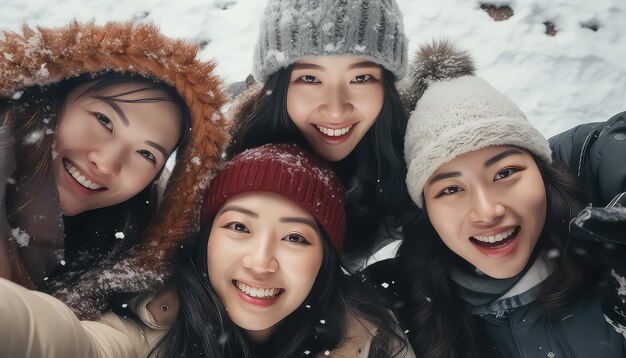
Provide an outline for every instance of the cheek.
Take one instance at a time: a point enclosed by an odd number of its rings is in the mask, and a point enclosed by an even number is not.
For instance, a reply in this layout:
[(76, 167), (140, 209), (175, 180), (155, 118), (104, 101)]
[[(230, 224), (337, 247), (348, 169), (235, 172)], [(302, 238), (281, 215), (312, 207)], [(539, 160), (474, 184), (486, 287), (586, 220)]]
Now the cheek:
[(384, 95), (382, 89), (371, 91), (364, 95), (356, 96), (357, 101), (353, 102), (355, 106), (363, 116), (365, 120), (372, 123), (376, 120), (382, 109), (383, 104), (384, 100)]
[(527, 190), (524, 196), (524, 199), (520, 198), (520, 202), (526, 202), (528, 221), (534, 226), (533, 228), (538, 234), (542, 231), (547, 215), (547, 200), (543, 182), (539, 179), (534, 182), (532, 190)]
[(158, 173), (157, 169), (150, 164), (148, 165), (140, 165), (141, 163), (132, 164), (132, 159), (128, 166), (120, 176), (119, 181), (124, 188), (123, 192), (128, 196), (131, 197), (138, 193), (149, 185), (155, 180)]
[(290, 118), (294, 123), (298, 127), (304, 126), (312, 110), (312, 100), (305, 100), (305, 97), (302, 92), (297, 89), (289, 89), (287, 97), (287, 112)]
[(431, 223), (444, 245), (457, 254), (462, 256), (465, 249), (462, 245), (467, 241), (463, 230), (464, 220), (464, 216), (458, 207), (452, 208), (446, 205), (429, 204), (427, 199), (428, 215)]
[(320, 270), (322, 258), (321, 252), (317, 253), (310, 255), (287, 255), (280, 263), (281, 268), (291, 284), (299, 289), (303, 299), (308, 295)]
[(61, 118), (55, 134), (56, 145), (60, 147), (69, 145), (73, 146), (80, 145), (80, 143), (88, 142), (91, 135), (90, 129), (87, 125), (86, 120), (77, 117), (72, 113), (68, 113)]
[(235, 253), (234, 250), (229, 250), (225, 242), (216, 236), (210, 236), (207, 245), (207, 268), (209, 275), (209, 279), (212, 285), (217, 289), (219, 295), (221, 290), (220, 288), (226, 276), (227, 272), (226, 268), (233, 265)]

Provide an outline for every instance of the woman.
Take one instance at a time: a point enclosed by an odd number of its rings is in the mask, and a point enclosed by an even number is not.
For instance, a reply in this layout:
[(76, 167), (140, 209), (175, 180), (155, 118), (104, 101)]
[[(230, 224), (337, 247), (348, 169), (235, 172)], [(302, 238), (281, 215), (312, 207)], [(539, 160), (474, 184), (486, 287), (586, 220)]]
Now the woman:
[(345, 249), (347, 253), (362, 256), (373, 250), (386, 237), (396, 238), (391, 231), (401, 225), (401, 216), (410, 203), (403, 181), (405, 170), (402, 159), (402, 140), (406, 126), (407, 115), (395, 84), (406, 75), (407, 40), (404, 34), (402, 16), (395, 1), (352, 0), (339, 2), (328, 0), (306, 2), (270, 0), (267, 4), (254, 54), (253, 73), (256, 80), (264, 85), (252, 88), (241, 96), (232, 110), (235, 127), (230, 151), (234, 153), (266, 143), (295, 142), (310, 149), (332, 163), (347, 189), (348, 232)]
[[(210, 74), (213, 65), (194, 60), (196, 47), (163, 37), (154, 26), (128, 23), (109, 23), (103, 26), (73, 23), (60, 29), (24, 28), (23, 33), (4, 33), (0, 48), (4, 55), (0, 61), (0, 87), (2, 91), (2, 174), (2, 213), (0, 217), (4, 246), (0, 252), (5, 264), (0, 273), (25, 286), (45, 288), (46, 281), (58, 281), (52, 288), (84, 317), (97, 315), (105, 296), (114, 290), (134, 292), (136, 283), (102, 274), (102, 269), (112, 269), (122, 264), (145, 275), (144, 288), (162, 282), (163, 272), (157, 269), (170, 247), (196, 229), (194, 213), (211, 169), (219, 159), (226, 137), (219, 109), (223, 102), (218, 86), (219, 81)], [(176, 167), (164, 191), (162, 201), (157, 199), (157, 189), (165, 163), (175, 150)], [(137, 244), (142, 250), (126, 251)], [(70, 275), (67, 271), (82, 273), (87, 271), (85, 275)]]
[[(390, 312), (380, 306), (356, 277), (344, 275), (337, 253), (343, 244), (345, 228), (342, 187), (336, 175), (317, 158), (308, 154), (292, 144), (264, 145), (238, 155), (218, 173), (206, 194), (201, 214), (203, 230), (179, 251), (175, 262), (174, 291), (178, 308), (155, 303), (159, 299), (150, 297), (130, 302), (145, 324), (108, 313), (98, 322), (80, 322), (68, 316), (67, 309), (51, 308), (59, 303), (50, 297), (15, 287), (5, 281), (0, 281), (0, 318), (24, 323), (5, 331), (0, 328), (0, 341), (6, 354), (17, 355), (29, 349), (36, 355), (54, 354), (76, 356), (84, 352), (113, 352), (110, 356), (121, 356), (248, 357), (346, 356), (369, 357), (412, 357), (412, 352), (406, 347)], [(155, 310), (178, 310), (172, 327), (158, 327), (150, 313)], [(52, 338), (41, 332), (53, 326), (68, 325), (66, 329), (55, 331)], [(34, 306), (38, 312), (29, 312)]]
[(406, 180), (412, 199), (424, 212), (423, 217), (406, 227), (406, 238), (399, 250), (396, 266), (400, 270), (403, 282), (392, 288), (406, 300), (401, 310), (402, 323), (410, 330), (409, 337), (417, 355), (427, 357), (581, 357), (585, 356), (622, 357), (626, 354), (626, 340), (605, 321), (602, 304), (604, 294), (603, 285), (602, 249), (570, 239), (567, 224), (582, 206), (583, 198), (577, 194), (577, 183), (553, 166), (548, 142), (529, 122), (513, 102), (471, 72), (456, 78), (447, 78), (451, 58), (468, 57), (445, 44), (422, 48), (417, 66), (430, 70), (429, 75), (442, 81), (422, 81), (427, 85), (416, 91), (423, 94), (409, 122), (405, 144), (408, 172)]

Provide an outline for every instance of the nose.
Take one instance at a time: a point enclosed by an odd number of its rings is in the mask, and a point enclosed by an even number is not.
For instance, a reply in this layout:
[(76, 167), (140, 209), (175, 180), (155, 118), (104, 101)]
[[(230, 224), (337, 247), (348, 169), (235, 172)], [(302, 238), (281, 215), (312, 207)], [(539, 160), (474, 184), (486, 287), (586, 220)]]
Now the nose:
[(472, 191), (470, 195), (470, 205), (469, 218), (471, 222), (478, 223), (491, 223), (504, 215), (506, 211), (505, 207), (500, 202), (497, 197), (484, 188), (480, 188)]
[(327, 118), (338, 122), (344, 119), (347, 113), (351, 112), (352, 106), (347, 89), (344, 85), (338, 84), (328, 85), (325, 89), (325, 94), (323, 102), (320, 108), (320, 113)]
[(91, 150), (87, 155), (88, 159), (96, 168), (98, 172), (104, 175), (108, 175), (112, 176), (118, 174), (121, 170), (123, 158), (123, 152), (120, 148), (116, 148), (113, 146), (109, 146), (96, 150)]
[(274, 248), (269, 239), (267, 238), (252, 237), (248, 239), (257, 241), (256, 245), (250, 245), (249, 251), (242, 259), (242, 264), (245, 268), (260, 274), (277, 272), (279, 266), (278, 261), (275, 256)]

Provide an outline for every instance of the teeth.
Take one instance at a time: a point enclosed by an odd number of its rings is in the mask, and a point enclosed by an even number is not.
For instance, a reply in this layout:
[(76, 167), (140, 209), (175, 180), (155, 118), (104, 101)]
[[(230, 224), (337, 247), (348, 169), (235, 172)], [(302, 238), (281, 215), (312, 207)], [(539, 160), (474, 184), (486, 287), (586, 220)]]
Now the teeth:
[(256, 298), (267, 299), (271, 298), (277, 294), (281, 290), (278, 288), (270, 288), (266, 289), (253, 287), (243, 283), (236, 281), (236, 285), (241, 291), (250, 296)]
[(483, 242), (489, 243), (493, 243), (501, 241), (507, 238), (515, 231), (515, 227), (508, 230), (498, 234), (490, 236), (472, 236), (477, 240)]
[(343, 135), (348, 132), (352, 128), (353, 124), (347, 127), (339, 129), (332, 129), (320, 126), (321, 125), (316, 125), (319, 131), (326, 135), (333, 137), (334, 136), (338, 136)]
[(103, 187), (99, 185), (94, 183), (89, 180), (84, 176), (68, 161), (67, 160), (64, 164), (65, 168), (70, 175), (80, 184), (85, 187), (92, 190), (96, 190), (101, 188)]

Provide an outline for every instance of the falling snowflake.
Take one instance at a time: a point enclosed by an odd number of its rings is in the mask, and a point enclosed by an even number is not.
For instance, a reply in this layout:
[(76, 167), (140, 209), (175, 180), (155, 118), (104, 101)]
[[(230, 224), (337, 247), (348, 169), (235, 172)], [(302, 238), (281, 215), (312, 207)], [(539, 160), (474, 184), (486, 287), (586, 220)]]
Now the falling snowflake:
[(115, 234), (115, 238), (120, 239), (124, 239), (125, 237), (124, 233), (122, 232), (116, 232)]
[(30, 239), (30, 238), (29, 234), (25, 231), (18, 227), (16, 228), (12, 228), (11, 230), (11, 234), (12, 236), (16, 241), (19, 247), (27, 247), (29, 243)]

